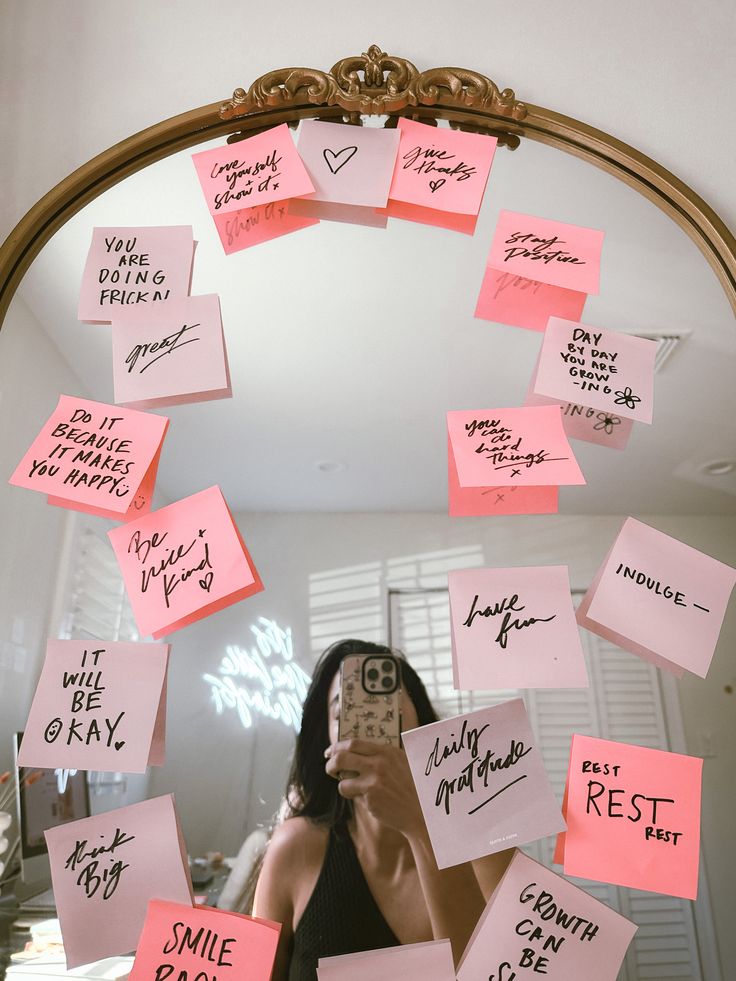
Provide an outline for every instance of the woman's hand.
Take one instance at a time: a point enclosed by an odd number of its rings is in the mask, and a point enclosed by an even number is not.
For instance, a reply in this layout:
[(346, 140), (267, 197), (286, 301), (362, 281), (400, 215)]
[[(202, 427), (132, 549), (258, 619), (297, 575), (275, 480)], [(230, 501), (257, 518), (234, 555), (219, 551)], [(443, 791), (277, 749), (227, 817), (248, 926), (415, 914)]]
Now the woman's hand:
[(406, 755), (403, 749), (366, 740), (350, 739), (335, 743), (326, 750), (326, 773), (339, 781), (338, 792), (347, 799), (362, 799), (369, 812), (378, 820), (408, 837), (426, 835), (424, 820)]

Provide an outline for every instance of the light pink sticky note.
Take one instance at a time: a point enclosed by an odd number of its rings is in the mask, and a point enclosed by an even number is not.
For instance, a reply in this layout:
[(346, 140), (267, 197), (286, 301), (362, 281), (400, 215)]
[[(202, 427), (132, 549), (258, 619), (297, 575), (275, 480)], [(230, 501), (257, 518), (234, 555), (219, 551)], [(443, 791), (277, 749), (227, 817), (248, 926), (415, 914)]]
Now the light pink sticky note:
[(573, 321), (578, 321), (582, 315), (587, 293), (548, 284), (487, 266), (485, 272), (474, 315), (477, 318), (543, 332), (551, 315)]
[(297, 146), (299, 154), (314, 186), (314, 191), (309, 200), (345, 204), (373, 208), (384, 207), (388, 199), (401, 133), (397, 130), (356, 126), (305, 119), (300, 126)]
[(140, 634), (157, 638), (211, 614), (262, 590), (263, 586), (219, 487), (214, 486), (151, 513), (132, 523), (113, 529), (108, 533), (121, 570)]
[(535, 392), (562, 402), (579, 401), (590, 407), (651, 424), (653, 411), (654, 365), (657, 349), (657, 342), (553, 317), (549, 321), (541, 346), (534, 387)]
[(147, 305), (159, 301), (188, 295), (190, 288), (194, 246), (192, 226), (137, 226), (133, 227), (97, 227), (93, 229), (92, 239), (83, 274), (78, 311), (78, 320), (91, 323), (109, 322), (115, 312), (135, 304)]
[(700, 826), (702, 759), (575, 734), (572, 743), (568, 776), (567, 827), (564, 843), (564, 874), (695, 900), (697, 896)]
[(474, 234), (478, 218), (477, 214), (466, 215), (399, 201), (389, 200), (386, 208), (376, 209), (376, 213), (386, 219), (393, 218), (439, 227), (469, 235)]
[(289, 213), (299, 217), (353, 224), (385, 229), (388, 223), (388, 218), (381, 214), (378, 209), (360, 206), (317, 201), (308, 197), (292, 198), (288, 203)]
[(708, 672), (732, 590), (736, 581), (736, 570), (705, 554), (633, 518), (628, 517), (578, 610), (578, 623), (626, 649), (664, 667), (680, 667), (704, 678)]
[(166, 679), (169, 645), (49, 639), (46, 656), (24, 732), (18, 760), (21, 766), (144, 773), (148, 765), (161, 765), (164, 761), (164, 745), (166, 702)]
[(615, 981), (629, 945), (637, 929), (636, 925), (584, 891), (525, 855), (517, 851), (487, 905), (467, 946), (457, 970), (457, 981), (487, 981), (491, 978), (501, 981), (540, 975), (551, 981)]
[(319, 224), (318, 218), (299, 215), (290, 208), (291, 202), (285, 200), (221, 214), (214, 215), (213, 219), (225, 253), (231, 254), (311, 226)]
[(56, 408), (8, 481), (13, 485), (39, 491), (48, 495), (48, 503), (119, 520), (126, 520), (149, 511), (160, 451), (169, 420), (165, 417), (61, 394)]
[(323, 957), (318, 960), (317, 975), (318, 981), (344, 981), (348, 978), (352, 981), (375, 981), (376, 977), (401, 981), (455, 981), (455, 976), (451, 945), (449, 940), (435, 940), (427, 942), (411, 944), (331, 957)]
[(447, 412), (448, 435), (461, 487), (489, 487), (497, 485), (532, 487), (586, 483), (563, 429), (560, 408), (555, 405), (477, 410), (460, 410)]
[(246, 139), (194, 154), (192, 158), (210, 213), (216, 215), (290, 198), (313, 192), (314, 187), (294, 145), (288, 126), (285, 123)]
[(390, 200), (463, 215), (478, 215), (497, 144), (495, 137), (458, 131), (419, 123), (402, 117), (398, 122), (400, 142), (389, 193)]
[(533, 841), (564, 829), (564, 822), (544, 769), (541, 756), (522, 699), (515, 699), (495, 706), (427, 725), (401, 734), (438, 867), (444, 868)]
[(210, 981), (270, 981), (281, 925), (272, 921), (201, 905), (194, 906), (154, 899), (149, 902), (147, 914), (128, 981), (163, 981), (170, 979)]
[(154, 898), (189, 905), (193, 902), (184, 844), (172, 795), (166, 795), (53, 828), (45, 832), (49, 855), (55, 903), (60, 923), (68, 969), (135, 949), (145, 921), (149, 901)]
[(604, 232), (580, 226), (503, 210), (499, 217), (487, 262), (490, 267), (551, 285), (590, 294), (597, 294), (599, 290), (600, 259)]
[(452, 627), (452, 652), (457, 688), (464, 690), (487, 690), (511, 688), (564, 688), (587, 687), (588, 679), (570, 591), (567, 566), (546, 566), (497, 569), (483, 568), (455, 570), (448, 573), (448, 580)]
[(148, 408), (231, 397), (232, 392), (218, 296), (211, 294), (185, 297), (156, 304), (134, 307), (115, 315), (112, 321), (112, 353), (115, 400), (118, 404)]

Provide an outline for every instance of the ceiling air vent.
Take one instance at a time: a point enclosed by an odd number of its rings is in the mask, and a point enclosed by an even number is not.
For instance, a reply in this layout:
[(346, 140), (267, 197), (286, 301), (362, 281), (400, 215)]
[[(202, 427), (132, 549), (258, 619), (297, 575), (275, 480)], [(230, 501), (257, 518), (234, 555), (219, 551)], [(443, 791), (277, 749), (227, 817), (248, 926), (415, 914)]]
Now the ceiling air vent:
[(655, 358), (655, 373), (659, 372), (681, 342), (687, 339), (691, 331), (683, 331), (679, 333), (663, 332), (650, 331), (652, 332), (632, 332), (636, 336), (655, 341), (658, 346)]

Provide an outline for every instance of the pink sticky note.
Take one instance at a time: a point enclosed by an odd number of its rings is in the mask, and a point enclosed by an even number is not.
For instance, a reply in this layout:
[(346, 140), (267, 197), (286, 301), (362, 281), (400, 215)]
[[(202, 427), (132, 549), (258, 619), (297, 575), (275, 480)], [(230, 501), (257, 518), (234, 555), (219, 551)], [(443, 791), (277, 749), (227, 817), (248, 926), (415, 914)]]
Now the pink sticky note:
[(551, 315), (573, 321), (578, 321), (582, 315), (587, 293), (551, 285), (487, 266), (485, 272), (474, 315), (477, 318), (543, 332)]
[(114, 316), (112, 322), (112, 352), (115, 401), (119, 404), (147, 408), (230, 397), (232, 392), (218, 296), (214, 294), (179, 298), (161, 303), (130, 308)]
[(296, 216), (318, 220), (332, 221), (349, 224), (357, 224), (369, 227), (385, 229), (389, 220), (376, 209), (361, 206), (317, 201), (308, 197), (292, 198), (288, 203), (289, 212)]
[(490, 267), (551, 285), (590, 294), (598, 294), (600, 261), (604, 231), (502, 210), (499, 217), (487, 262)]
[(55, 903), (60, 923), (68, 969), (135, 949), (146, 917), (148, 901), (154, 898), (191, 905), (192, 895), (184, 844), (172, 795), (167, 795), (52, 828), (45, 832), (49, 855)]
[(376, 208), (385, 206), (388, 199), (400, 137), (399, 131), (309, 120), (303, 120), (299, 128), (298, 152), (314, 186), (310, 200)]
[(629, 945), (637, 929), (636, 925), (584, 891), (522, 853), (517, 851), (487, 905), (467, 946), (457, 970), (457, 981), (486, 981), (490, 978), (509, 981), (515, 977), (542, 975), (549, 981), (615, 981)]
[(192, 158), (210, 213), (214, 215), (240, 210), (313, 192), (314, 187), (294, 145), (288, 127), (285, 123), (246, 139), (194, 154)]
[(703, 678), (707, 675), (736, 577), (736, 570), (703, 553), (632, 518), (627, 519), (578, 610), (578, 621), (582, 626), (661, 666), (683, 668)]
[(376, 213), (386, 218), (395, 218), (443, 228), (469, 235), (474, 234), (478, 218), (477, 214), (466, 215), (422, 206), (399, 201), (389, 200), (386, 208), (376, 209)]
[(319, 223), (315, 217), (304, 217), (291, 210), (289, 201), (278, 201), (250, 208), (214, 215), (213, 219), (225, 253), (231, 254)]
[(523, 701), (516, 699), (495, 706), (427, 725), (401, 734), (438, 867), (445, 868), (535, 840), (563, 830), (564, 822), (547, 777)]
[(214, 486), (151, 513), (132, 523), (113, 529), (108, 533), (120, 567), (139, 630), (156, 638), (196, 621), (262, 590), (263, 586), (219, 487)]
[(572, 743), (568, 776), (567, 827), (564, 844), (564, 874), (695, 900), (697, 896), (699, 850), (702, 759), (575, 734)]
[(588, 679), (571, 596), (567, 566), (547, 566), (503, 569), (477, 568), (450, 571), (448, 577), (452, 630), (452, 653), (456, 674), (456, 688), (464, 690), (487, 690), (511, 688), (562, 688), (587, 687)]
[(148, 765), (161, 765), (164, 761), (163, 746), (166, 706), (166, 679), (169, 645), (52, 639), (47, 642), (46, 656), (26, 725), (18, 757), (21, 766), (144, 773)]
[(373, 981), (377, 978), (396, 979), (400, 981), (455, 981), (455, 976), (451, 945), (449, 940), (436, 940), (428, 942), (411, 944), (351, 954), (319, 958), (317, 973), (318, 981), (344, 981), (348, 978), (352, 981)]
[(460, 487), (491, 487), (502, 483), (511, 486), (536, 487), (586, 483), (563, 430), (560, 409), (556, 406), (525, 407), (451, 411), (447, 413), (448, 432)]
[(135, 304), (146, 304), (188, 295), (190, 287), (194, 247), (192, 226), (144, 226), (140, 227), (97, 227), (93, 229), (92, 241), (83, 273), (78, 312), (78, 320), (91, 323), (109, 322), (115, 312)]
[(654, 365), (658, 344), (654, 341), (552, 317), (545, 332), (540, 352), (534, 387), (535, 392), (562, 402), (580, 401), (588, 407), (651, 424), (653, 411)]
[(200, 905), (194, 907), (152, 898), (149, 903), (145, 922), (128, 981), (156, 981), (196, 979), (218, 981), (270, 981), (281, 925), (269, 920)]
[(45, 493), (52, 504), (120, 520), (146, 513), (150, 508), (160, 450), (170, 420), (164, 417), (61, 394), (56, 408), (10, 478), (9, 483)]
[(463, 215), (478, 215), (497, 144), (496, 137), (469, 133), (424, 124), (400, 117), (398, 124), (400, 142), (389, 193), (391, 201), (403, 202), (435, 210), (452, 212)]

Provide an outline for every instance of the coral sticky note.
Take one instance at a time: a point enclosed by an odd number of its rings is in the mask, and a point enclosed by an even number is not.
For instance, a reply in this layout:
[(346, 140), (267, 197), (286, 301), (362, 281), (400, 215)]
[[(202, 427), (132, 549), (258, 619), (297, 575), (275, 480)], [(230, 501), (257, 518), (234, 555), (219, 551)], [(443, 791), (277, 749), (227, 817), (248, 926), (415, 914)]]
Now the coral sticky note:
[(505, 272), (487, 265), (485, 271), (474, 315), (477, 318), (543, 332), (550, 317), (555, 316), (574, 321), (580, 320), (587, 297), (586, 293), (532, 280), (511, 272)]
[(290, 198), (313, 192), (314, 187), (298, 154), (287, 125), (285, 123), (246, 139), (194, 154), (192, 158), (210, 213), (216, 215)]
[(130, 308), (114, 315), (112, 322), (112, 353), (115, 400), (118, 404), (148, 408), (231, 397), (232, 392), (218, 296), (214, 295), (193, 296)]
[(597, 294), (599, 290), (600, 261), (604, 231), (503, 210), (499, 216), (487, 263), (493, 269), (521, 276), (550, 285), (589, 294)]
[(578, 401), (589, 407), (651, 424), (653, 411), (654, 365), (657, 348), (655, 341), (553, 317), (549, 321), (542, 343), (534, 385), (534, 392), (563, 402)]
[(166, 712), (166, 679), (169, 645), (49, 639), (46, 656), (25, 728), (18, 759), (20, 766), (143, 773), (149, 765), (163, 765)]
[(537, 741), (532, 731), (523, 701), (515, 699), (499, 705), (423, 726), (403, 733), (402, 737), (438, 867), (444, 868), (538, 839), (562, 830), (564, 822), (544, 769)]
[(436, 940), (427, 942), (404, 945), (351, 954), (319, 958), (317, 973), (318, 981), (344, 981), (348, 978), (352, 981), (374, 981), (379, 977), (401, 981), (455, 981), (455, 975), (451, 944), (449, 940)]
[(615, 981), (629, 945), (637, 929), (636, 925), (584, 891), (521, 852), (517, 851), (487, 905), (465, 950), (457, 970), (457, 981), (486, 981), (490, 978), (509, 981), (539, 974), (552, 981)]
[(270, 981), (281, 925), (272, 921), (200, 905), (195, 907), (153, 898), (148, 905), (148, 911), (128, 981), (184, 981), (198, 979), (203, 981)]
[(702, 759), (683, 755), (576, 734), (572, 741), (567, 784), (566, 809), (567, 831), (560, 845), (563, 852), (565, 874), (691, 899), (697, 898), (699, 850)]
[(455, 687), (464, 690), (486, 690), (510, 688), (553, 688), (586, 687), (588, 682), (583, 653), (573, 608), (567, 566), (546, 566), (497, 569), (477, 568), (450, 571), (448, 577), (452, 630), (452, 651)]
[(189, 905), (193, 902), (185, 849), (172, 795), (166, 795), (52, 828), (45, 832), (49, 855), (54, 895), (69, 969), (106, 957), (127, 953), (135, 948), (145, 921), (149, 901), (154, 898)]
[(288, 201), (277, 201), (254, 207), (214, 215), (213, 219), (225, 253), (231, 254), (311, 226), (319, 224), (318, 218), (297, 215), (290, 209)]
[(135, 522), (114, 529), (108, 533), (120, 567), (139, 630), (156, 638), (209, 615), (262, 590), (263, 586), (219, 487), (214, 486), (151, 513)]
[(98, 227), (93, 230), (92, 240), (83, 273), (78, 312), (78, 320), (93, 323), (109, 322), (115, 312), (139, 304), (146, 305), (159, 301), (185, 296), (189, 293), (194, 249), (192, 226), (137, 226), (133, 227)]
[(119, 520), (126, 520), (146, 513), (150, 508), (160, 452), (169, 420), (161, 416), (61, 394), (56, 408), (10, 478), (10, 484), (46, 493), (51, 504)]
[(633, 518), (627, 519), (578, 609), (577, 619), (582, 626), (657, 665), (677, 672), (685, 669), (703, 678), (707, 675), (736, 578), (735, 569)]

